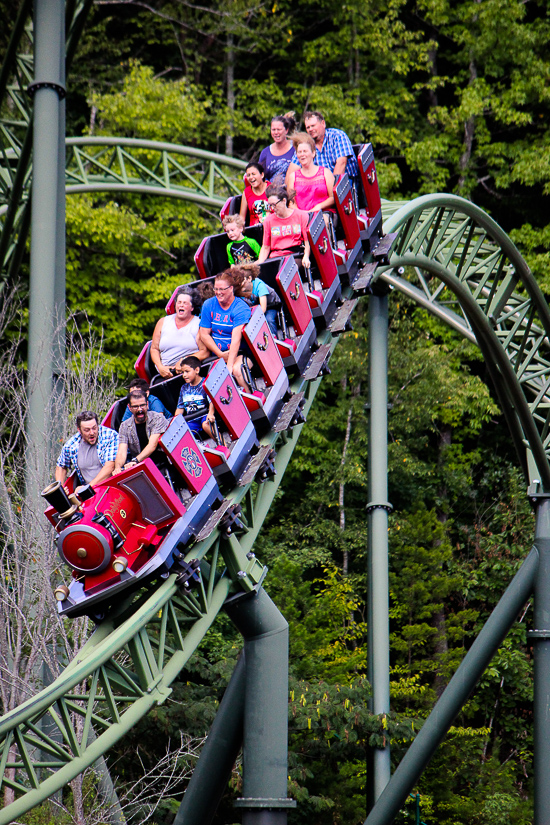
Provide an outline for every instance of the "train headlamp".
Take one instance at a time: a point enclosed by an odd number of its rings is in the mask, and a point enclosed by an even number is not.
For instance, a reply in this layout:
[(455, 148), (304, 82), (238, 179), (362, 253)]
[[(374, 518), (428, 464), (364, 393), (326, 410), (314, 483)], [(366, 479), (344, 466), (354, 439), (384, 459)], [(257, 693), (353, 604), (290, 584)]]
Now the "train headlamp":
[(128, 564), (128, 560), (124, 557), (116, 557), (112, 563), (112, 566), (116, 573), (120, 574), (126, 571)]
[(58, 586), (54, 591), (54, 595), (57, 601), (62, 602), (68, 598), (69, 594), (69, 588), (64, 584)]

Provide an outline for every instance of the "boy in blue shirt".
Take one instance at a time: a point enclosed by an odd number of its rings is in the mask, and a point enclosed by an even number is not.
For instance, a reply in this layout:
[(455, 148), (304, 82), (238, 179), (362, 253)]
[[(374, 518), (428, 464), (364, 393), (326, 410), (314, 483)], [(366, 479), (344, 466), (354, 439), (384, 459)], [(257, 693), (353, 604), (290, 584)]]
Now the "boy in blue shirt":
[(182, 373), (184, 381), (179, 396), (175, 415), (185, 415), (205, 413), (202, 417), (187, 419), (187, 423), (190, 429), (195, 435), (199, 435), (202, 428), (211, 436), (210, 427), (204, 426), (206, 421), (213, 413), (213, 404), (209, 404), (204, 385), (204, 378), (200, 377), (201, 362), (196, 356), (187, 356), (181, 360)]
[(281, 305), (281, 301), (274, 289), (267, 285), (264, 281), (259, 278), (260, 268), (257, 264), (247, 264), (240, 267), (236, 268), (236, 279), (240, 283), (235, 293), (252, 306), (259, 305), (263, 312), (270, 330), (276, 339), (278, 334), (277, 325), (277, 312)]

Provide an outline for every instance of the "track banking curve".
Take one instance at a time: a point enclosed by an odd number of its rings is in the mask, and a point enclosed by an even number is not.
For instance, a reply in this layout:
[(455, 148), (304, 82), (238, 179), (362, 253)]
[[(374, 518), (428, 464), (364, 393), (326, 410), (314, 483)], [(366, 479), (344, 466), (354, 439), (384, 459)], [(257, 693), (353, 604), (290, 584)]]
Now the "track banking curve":
[[(174, 681), (224, 605), (227, 596), (259, 586), (266, 571), (252, 553), (255, 540), (272, 503), (301, 430), (301, 424), (289, 432), (267, 434), (262, 442), (276, 448), (276, 477), (263, 485), (249, 483), (234, 489), (228, 496), (243, 507), (243, 531), (229, 535), (216, 531), (194, 546), (188, 557), (201, 559), (202, 582), (197, 592), (182, 594), (173, 576), (119, 606), (99, 628), (55, 682), (0, 720), (0, 789), (13, 789), (17, 799), (0, 812), (0, 825), (8, 823), (49, 797), (97, 760), (156, 705), (166, 701)], [(526, 477), (546, 490), (550, 489), (550, 312), (534, 277), (510, 239), (490, 217), (471, 203), (451, 195), (428, 195), (405, 204), (383, 203), (384, 231), (398, 233), (389, 265), (376, 269), (373, 282), (379, 279), (405, 293), (477, 344), (482, 351)], [(215, 207), (223, 195), (213, 182), (220, 171), (219, 181), (234, 191), (234, 183), (224, 170), (224, 164), (239, 170), (240, 164), (196, 150), (192, 162), (198, 170), (198, 179), (180, 161), (184, 148), (144, 141), (131, 145), (129, 141), (114, 139), (69, 139), (68, 191), (148, 191), (164, 196), (183, 198)], [(27, 23), (30, 3), (25, 3), (18, 20), (0, 80), (1, 101), (10, 96), (19, 119), (1, 122), (2, 142), (0, 186), (4, 201), (0, 256), (8, 275), (16, 271), (28, 230), (28, 198), (31, 176), (31, 108), (23, 92), (32, 75), (32, 60), (20, 52), (20, 43), (33, 40)], [(73, 53), (91, 3), (67, 4), (68, 54)], [(319, 382), (297, 379), (291, 389), (306, 394), (305, 414), (313, 402)]]
[[(530, 482), (539, 481), (547, 491), (550, 486), (550, 468), (548, 460), (550, 444), (550, 312), (547, 302), (527, 264), (506, 233), (482, 210), (470, 202), (455, 196), (442, 194), (424, 196), (412, 201), (395, 212), (384, 225), (385, 232), (398, 232), (390, 268), (379, 276), (437, 315), (478, 345), (483, 354), (499, 401), (511, 433), (524, 474)], [(406, 280), (400, 273), (405, 267), (410, 275)]]

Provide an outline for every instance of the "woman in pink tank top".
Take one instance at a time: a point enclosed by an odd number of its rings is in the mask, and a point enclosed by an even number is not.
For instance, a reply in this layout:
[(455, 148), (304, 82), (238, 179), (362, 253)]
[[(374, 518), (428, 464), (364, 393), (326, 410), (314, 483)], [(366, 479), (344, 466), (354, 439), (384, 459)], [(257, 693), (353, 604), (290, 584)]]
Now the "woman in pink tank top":
[(297, 133), (291, 138), (301, 168), (291, 166), (287, 174), (287, 187), (296, 191), (295, 201), (298, 208), (307, 211), (334, 211), (334, 199), (333, 195), (334, 177), (331, 171), (327, 168), (318, 166), (314, 163), (315, 155), (315, 144), (312, 138), (306, 133)]

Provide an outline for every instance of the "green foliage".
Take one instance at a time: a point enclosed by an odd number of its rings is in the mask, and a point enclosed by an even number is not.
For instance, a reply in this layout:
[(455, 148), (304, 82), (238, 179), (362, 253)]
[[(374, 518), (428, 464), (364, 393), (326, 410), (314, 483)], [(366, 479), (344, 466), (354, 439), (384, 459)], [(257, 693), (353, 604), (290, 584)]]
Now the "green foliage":
[[(302, 804), (290, 822), (359, 822), (364, 818), (365, 746), (390, 735), (396, 762), (411, 734), (410, 715), (417, 729), (529, 550), (534, 526), (503, 423), (486, 383), (485, 367), (474, 347), (396, 293), (391, 299), (389, 453), (390, 540), (392, 705), (396, 717), (378, 721), (367, 714), (365, 596), (366, 590), (368, 406), (368, 323), (362, 306), (354, 314), (354, 332), (343, 336), (255, 551), (271, 567), (265, 586), (288, 620), (291, 630), (291, 791)], [(202, 7), (155, 0), (147, 6), (99, 4), (80, 44), (68, 100), (69, 130), (181, 142), (223, 152), (230, 137), (236, 155), (249, 158), (269, 142), (270, 117), (290, 109), (321, 108), (329, 125), (345, 129), (353, 140), (373, 140), (382, 194), (406, 197), (441, 190), (455, 191), (485, 206), (511, 233), (545, 292), (550, 295), (550, 225), (546, 224), (550, 178), (548, 12), (541, 0), (464, 0), (368, 1), (337, 6), (324, 0), (251, 5), (241, 0), (222, 0)], [(175, 285), (196, 278), (192, 254), (202, 238), (219, 228), (215, 216), (183, 202), (93, 195), (67, 199), (68, 307), (102, 331), (108, 364), (124, 382)], [(442, 825), (486, 825), (530, 822), (532, 661), (525, 634), (529, 610), (502, 645), (421, 782), (422, 819)], [(183, 729), (198, 737), (208, 730), (241, 645), (228, 619), (220, 619), (175, 687), (173, 701), (157, 709), (119, 750), (121, 775), (132, 778), (137, 741), (148, 765), (159, 758), (159, 742)], [(13, 19), (13, 8), (4, 2), (5, 19)], [(239, 792), (239, 773), (234, 774), (233, 791)], [(166, 802), (165, 818), (178, 802)]]
[(57, 810), (54, 811), (49, 803), (46, 803), (33, 809), (20, 820), (25, 825), (71, 825), (73, 820), (70, 814), (65, 814), (61, 813)]
[(536, 227), (528, 223), (510, 233), (512, 239), (521, 249), (540, 287), (546, 295), (550, 294), (550, 225), (543, 227)]
[(117, 135), (182, 144), (196, 143), (197, 137), (203, 134), (208, 122), (208, 109), (210, 102), (202, 89), (184, 80), (168, 81), (154, 76), (153, 69), (134, 60), (130, 62), (128, 74), (123, 79), (122, 88), (102, 95), (95, 94), (89, 102), (98, 109), (99, 127), (95, 134)]
[[(93, 770), (89, 770), (82, 777), (75, 780), (63, 790), (60, 798), (54, 802), (48, 801), (34, 808), (17, 820), (22, 825), (71, 825), (78, 821), (83, 821), (83, 816), (98, 825), (108, 825), (108, 812), (102, 811), (98, 786), (98, 779)], [(79, 783), (78, 794), (80, 804), (75, 805), (74, 782)]]
[[(448, 566), (452, 552), (444, 527), (433, 510), (427, 511), (420, 506), (411, 515), (399, 514), (392, 518), (390, 524), (391, 546), (391, 570), (390, 574), (391, 618), (399, 631), (392, 633), (392, 647), (397, 665), (402, 665), (407, 679), (421, 673), (424, 679), (437, 669), (441, 669), (447, 678), (455, 669), (461, 657), (461, 643), (465, 625), (477, 617), (476, 611), (455, 611), (446, 626), (448, 642), (454, 644), (453, 652), (441, 657), (436, 657), (434, 649), (438, 629), (432, 622), (434, 615), (441, 611), (458, 588), (460, 581), (458, 576), (449, 575)], [(427, 700), (434, 697), (419, 689), (410, 699), (410, 703), (418, 701), (425, 707)]]
[(275, 561), (266, 584), (267, 590), (289, 623), (291, 652), (291, 669), (297, 678), (311, 680), (320, 679), (332, 683), (336, 681), (343, 683), (351, 681), (366, 671), (366, 625), (361, 619), (362, 605), (349, 578), (344, 578), (336, 568), (324, 569), (322, 577), (312, 580), (302, 580), (302, 566), (282, 555)]
[(429, 784), (433, 794), (431, 801), (434, 820), (443, 825), (453, 825), (457, 823), (474, 823), (478, 825), (496, 825), (503, 822), (526, 825), (532, 822), (532, 809), (529, 802), (518, 788), (512, 764), (503, 763), (495, 756), (488, 759), (483, 758), (483, 736), (458, 736), (449, 735), (429, 767), (420, 787)]
[(290, 772), (289, 791), (298, 802), (298, 810), (290, 815), (289, 820), (293, 825), (315, 821), (321, 825), (329, 825), (335, 821), (359, 822), (364, 815), (365, 779), (365, 759), (367, 746), (381, 746), (389, 736), (393, 742), (409, 742), (412, 734), (410, 723), (387, 717), (380, 719), (371, 715), (366, 708), (366, 697), (370, 688), (364, 679), (357, 679), (349, 685), (331, 684), (321, 681), (317, 682), (291, 681), (289, 716)]

